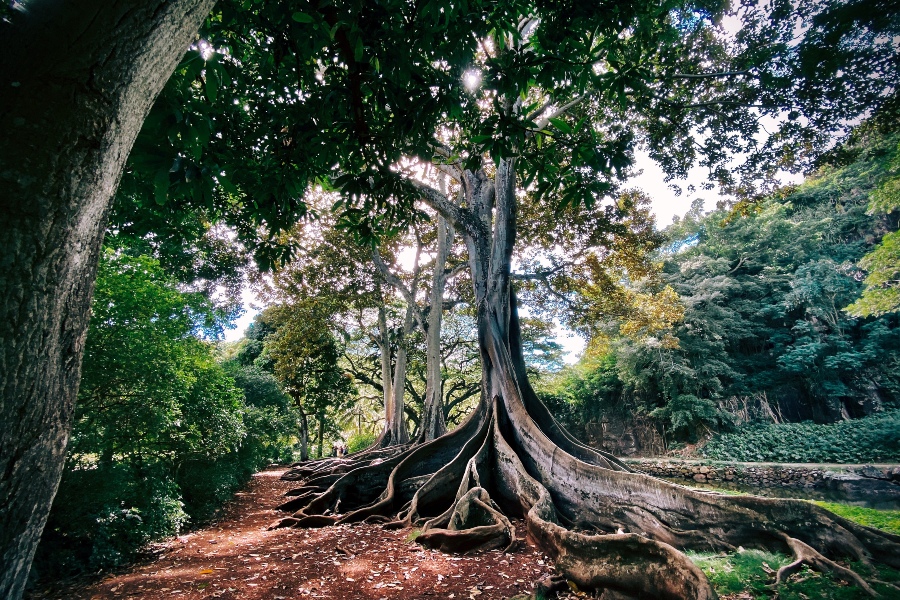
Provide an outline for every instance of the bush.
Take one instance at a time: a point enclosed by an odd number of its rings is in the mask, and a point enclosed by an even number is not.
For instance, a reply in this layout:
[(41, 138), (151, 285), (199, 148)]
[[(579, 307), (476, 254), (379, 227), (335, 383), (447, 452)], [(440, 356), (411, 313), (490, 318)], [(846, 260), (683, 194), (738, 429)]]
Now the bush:
[(691, 394), (682, 394), (671, 400), (663, 407), (658, 408), (650, 412), (650, 416), (667, 423), (670, 433), (675, 439), (682, 440), (697, 441), (699, 431), (711, 431), (727, 427), (729, 423), (728, 415), (719, 410), (711, 400), (704, 398), (699, 398)]
[(736, 433), (718, 435), (709, 441), (700, 451), (702, 455), (716, 460), (782, 462), (864, 463), (869, 462), (894, 462), (900, 460), (900, 411), (895, 410), (855, 420), (838, 422), (834, 424), (816, 424), (809, 422), (759, 425), (749, 426)]
[(90, 468), (70, 468), (66, 470), (48, 520), (35, 562), (36, 576), (45, 571), (61, 576), (122, 565), (132, 559), (138, 550), (151, 541), (177, 534), (189, 519), (181, 500), (180, 490), (170, 476), (158, 466), (110, 463)]
[(347, 445), (348, 453), (352, 453), (364, 450), (372, 445), (376, 441), (376, 436), (372, 433), (359, 433), (351, 436), (348, 440)]
[(195, 335), (219, 314), (210, 302), (195, 294), (184, 294), (154, 259), (107, 250), (102, 257), (85, 353), (81, 385), (64, 474), (35, 561), (35, 578), (46, 572), (56, 577), (118, 566), (128, 562), (148, 543), (179, 533), (186, 524), (196, 525), (207, 519), (246, 482), (250, 475), (273, 460), (290, 459), (298, 428), (298, 413), (270, 375), (254, 367), (231, 366), (228, 370), (214, 360), (212, 345)]

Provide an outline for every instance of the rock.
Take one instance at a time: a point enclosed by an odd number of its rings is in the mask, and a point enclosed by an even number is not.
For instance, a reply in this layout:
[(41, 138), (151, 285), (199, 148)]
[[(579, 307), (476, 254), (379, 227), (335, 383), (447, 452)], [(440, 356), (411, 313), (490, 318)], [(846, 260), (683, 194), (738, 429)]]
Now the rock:
[(861, 476), (853, 473), (844, 473), (826, 472), (823, 477), (823, 483), (827, 489), (840, 493), (847, 501), (864, 501), (868, 504), (882, 508), (900, 508), (900, 485), (894, 482)]
[(858, 472), (861, 476), (869, 478), (884, 480), (889, 481), (893, 478), (890, 475), (881, 469), (875, 467), (870, 465), (864, 465)]
[(693, 476), (693, 480), (699, 482), (705, 482), (708, 480), (707, 479), (705, 474), (698, 473)]
[(704, 474), (706, 474), (710, 472), (710, 468), (707, 466), (701, 466), (699, 469), (699, 473)]

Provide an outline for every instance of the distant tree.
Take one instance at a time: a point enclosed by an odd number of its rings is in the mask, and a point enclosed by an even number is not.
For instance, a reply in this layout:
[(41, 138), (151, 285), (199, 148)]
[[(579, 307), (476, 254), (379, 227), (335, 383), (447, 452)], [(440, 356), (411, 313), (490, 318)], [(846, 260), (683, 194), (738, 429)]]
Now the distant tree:
[(156, 461), (182, 461), (203, 456), (218, 456), (238, 447), (245, 433), (241, 421), (241, 396), (234, 384), (214, 361), (210, 345), (195, 336), (207, 329), (216, 329), (222, 316), (203, 295), (180, 292), (154, 259), (142, 256), (132, 257), (107, 247), (102, 257), (86, 350), (70, 452), (74, 457), (98, 454), (101, 460)]
[(334, 414), (350, 403), (353, 395), (352, 381), (339, 364), (342, 353), (341, 345), (332, 330), (328, 310), (313, 298), (304, 303), (277, 306), (267, 310), (275, 327), (275, 331), (265, 339), (265, 349), (273, 363), (274, 374), (301, 413), (301, 460), (309, 459), (309, 417), (314, 418), (317, 429), (315, 440), (320, 458), (323, 454), (324, 439)]
[(677, 292), (683, 305), (683, 319), (673, 322), (666, 333), (678, 343), (667, 347), (659, 339), (623, 340), (613, 346), (625, 393), (634, 397), (638, 406), (662, 419), (669, 433), (686, 438), (728, 424), (730, 412), (739, 422), (755, 419), (831, 421), (864, 415), (900, 400), (900, 358), (896, 351), (900, 333), (896, 315), (855, 319), (844, 310), (861, 296), (863, 273), (855, 266), (875, 240), (896, 227), (896, 216), (866, 213), (872, 192), (884, 185), (896, 155), (895, 134), (877, 135), (843, 147), (844, 164), (822, 167), (803, 184), (758, 201), (742, 216), (725, 207), (703, 216), (696, 209), (667, 229), (671, 249), (664, 257), (663, 280)]
[[(885, 233), (877, 247), (860, 260), (859, 266), (868, 272), (864, 281), (865, 287), (860, 298), (846, 309), (857, 316), (877, 316), (900, 310), (900, 231), (894, 230)], [(886, 180), (871, 194), (868, 210), (870, 214), (893, 213), (900, 210), (900, 148), (897, 149)]]

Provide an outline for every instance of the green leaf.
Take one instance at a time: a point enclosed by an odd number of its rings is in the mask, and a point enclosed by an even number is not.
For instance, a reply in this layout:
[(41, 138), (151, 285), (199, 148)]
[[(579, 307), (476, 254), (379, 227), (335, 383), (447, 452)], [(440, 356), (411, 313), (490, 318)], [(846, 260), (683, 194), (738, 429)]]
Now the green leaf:
[(364, 49), (363, 43), (361, 37), (357, 37), (354, 52), (354, 58), (356, 62), (362, 62), (363, 55)]
[(219, 76), (217, 70), (211, 66), (206, 70), (205, 83), (205, 89), (207, 97), (211, 103), (215, 102), (218, 96), (219, 80)]
[(170, 179), (169, 178), (169, 169), (162, 169), (156, 172), (154, 179), (154, 197), (157, 204), (161, 206), (166, 204)]
[(237, 187), (231, 182), (230, 178), (226, 175), (220, 175), (217, 179), (222, 188), (227, 192), (233, 195), (239, 195), (239, 191)]
[(308, 14), (301, 12), (294, 12), (292, 16), (293, 20), (300, 23), (312, 23), (314, 20), (312, 16)]
[(569, 124), (565, 120), (558, 118), (549, 118), (550, 123), (560, 131), (566, 134), (570, 134), (574, 131)]

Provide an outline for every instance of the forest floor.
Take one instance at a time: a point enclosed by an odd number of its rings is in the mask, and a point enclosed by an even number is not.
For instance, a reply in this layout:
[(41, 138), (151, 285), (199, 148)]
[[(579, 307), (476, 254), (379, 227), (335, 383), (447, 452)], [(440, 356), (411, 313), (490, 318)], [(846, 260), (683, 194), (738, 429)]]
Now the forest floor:
[[(341, 600), (409, 600), (414, 599), (503, 600), (529, 597), (537, 582), (555, 574), (551, 561), (538, 550), (521, 540), (512, 552), (493, 551), (465, 556), (435, 552), (413, 543), (413, 530), (385, 530), (377, 525), (346, 525), (315, 529), (267, 529), (285, 515), (275, 508), (284, 501), (284, 493), (297, 484), (280, 480), (284, 467), (261, 471), (222, 510), (217, 520), (202, 528), (152, 547), (152, 556), (118, 572), (86, 578), (41, 583), (27, 594), (28, 600), (77, 600), (144, 599), (303, 600), (314, 598)], [(692, 556), (710, 578), (722, 600), (750, 600), (759, 598), (787, 600), (820, 599), (855, 600), (866, 597), (864, 591), (806, 569), (776, 591), (771, 588), (774, 570), (791, 561), (787, 556), (740, 549), (737, 553)], [(848, 518), (896, 532), (898, 512), (842, 507), (865, 514), (845, 514)], [(900, 584), (900, 571), (882, 570), (879, 578)], [(588, 594), (563, 592), (559, 600), (583, 598)], [(885, 597), (897, 597), (896, 591), (884, 588)], [(521, 536), (525, 523), (515, 522)]]
[[(316, 529), (266, 529), (285, 515), (275, 509), (284, 499), (283, 494), (297, 484), (279, 480), (284, 468), (264, 470), (254, 476), (248, 486), (224, 507), (218, 519), (205, 527), (156, 546), (153, 558), (101, 579), (55, 582), (31, 591), (31, 600), (57, 599), (88, 600), (158, 598), (244, 600), (299, 600), (309, 598), (344, 600), (405, 600), (414, 598), (500, 600), (531, 592), (536, 582), (554, 573), (550, 560), (533, 547), (522, 542), (511, 552), (492, 551), (463, 557), (425, 549), (412, 542), (412, 530), (387, 531), (376, 525), (345, 525)], [(520, 533), (525, 523), (517, 523)]]

